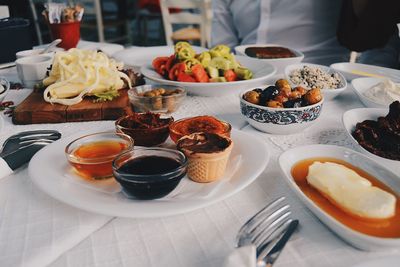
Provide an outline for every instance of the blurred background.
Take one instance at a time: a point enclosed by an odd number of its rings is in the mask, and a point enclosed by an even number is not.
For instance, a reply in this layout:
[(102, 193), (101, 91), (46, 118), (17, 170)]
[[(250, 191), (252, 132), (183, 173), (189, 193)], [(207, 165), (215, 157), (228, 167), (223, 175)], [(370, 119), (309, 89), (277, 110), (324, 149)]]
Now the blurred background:
[(59, 2), (82, 5), (85, 9), (81, 25), (81, 39), (89, 41), (116, 43), (128, 46), (132, 45), (137, 46), (149, 46), (170, 44), (178, 40), (182, 39), (191, 41), (196, 44), (200, 44), (209, 41), (210, 30), (206, 29), (203, 35), (200, 30), (201, 27), (211, 27), (211, 0), (199, 1), (182, 1), (190, 4), (180, 5), (183, 8), (175, 8), (170, 2), (180, 2), (178, 1), (161, 1), (162, 8), (160, 5), (160, 0), (90, 0), (70, 1), (26, 0), (0, 0), (0, 14), (0, 18), (5, 16), (5, 7), (1, 6), (8, 6), (9, 17), (18, 17), (28, 19), (30, 23), (29, 30), (31, 37), (31, 47), (39, 44), (49, 43), (51, 39), (48, 26), (42, 14), (45, 4), (49, 2)]

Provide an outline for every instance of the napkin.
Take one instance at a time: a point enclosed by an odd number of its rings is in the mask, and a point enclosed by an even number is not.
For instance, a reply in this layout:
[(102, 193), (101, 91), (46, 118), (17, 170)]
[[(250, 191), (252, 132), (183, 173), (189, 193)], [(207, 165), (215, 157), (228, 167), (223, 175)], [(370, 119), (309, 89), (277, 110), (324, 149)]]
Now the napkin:
[(228, 256), (223, 265), (223, 267), (255, 267), (256, 265), (256, 249), (254, 245), (247, 245), (249, 246), (245, 246), (237, 248)]
[(5, 160), (0, 157), (0, 179), (1, 179), (8, 176), (9, 175), (13, 173), (13, 171), (8, 165), (5, 161)]

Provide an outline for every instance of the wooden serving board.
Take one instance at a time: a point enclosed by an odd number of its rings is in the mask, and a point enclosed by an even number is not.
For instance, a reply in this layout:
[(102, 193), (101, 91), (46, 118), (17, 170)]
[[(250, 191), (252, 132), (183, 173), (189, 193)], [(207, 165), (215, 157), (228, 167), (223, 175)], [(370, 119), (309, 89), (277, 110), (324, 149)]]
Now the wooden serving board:
[(111, 101), (94, 103), (93, 98), (85, 97), (83, 101), (75, 105), (69, 106), (58, 104), (51, 104), (44, 101), (42, 92), (33, 92), (21, 103), (16, 107), (13, 113), (13, 124), (58, 123), (88, 121), (105, 120), (115, 120), (119, 117), (133, 113), (127, 92), (127, 89), (119, 90), (121, 96)]

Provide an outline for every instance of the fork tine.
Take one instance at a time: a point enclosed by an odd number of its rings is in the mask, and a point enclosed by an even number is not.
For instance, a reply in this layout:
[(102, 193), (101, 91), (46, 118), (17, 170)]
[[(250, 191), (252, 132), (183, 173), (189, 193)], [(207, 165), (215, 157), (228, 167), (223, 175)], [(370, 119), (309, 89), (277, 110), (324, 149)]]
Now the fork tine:
[(45, 142), (50, 141), (52, 142), (58, 140), (58, 138), (41, 138), (37, 139), (33, 139), (25, 140), (18, 142), (22, 145), (24, 145), (37, 142), (43, 142), (41, 141)]
[(264, 223), (264, 227), (262, 227), (258, 234), (253, 236), (252, 239), (253, 244), (257, 246), (269, 237), (270, 234), (278, 228), (279, 228), (284, 221), (288, 219), (291, 213), (292, 212), (288, 211), (282, 214), (281, 214), (272, 221), (271, 220), (265, 225)]
[(57, 134), (61, 134), (58, 131), (54, 130), (37, 130), (33, 131), (25, 131), (14, 135), (9, 138), (20, 138), (25, 136), (34, 135), (46, 135)]
[(289, 210), (289, 205), (286, 205), (282, 207), (279, 207), (271, 213), (266, 214), (266, 215), (259, 219), (259, 223), (251, 230), (247, 232), (250, 234), (255, 238), (269, 225), (271, 225), (275, 220), (279, 218)]
[(266, 216), (265, 215), (265, 214), (277, 205), (282, 202), (285, 198), (286, 197), (281, 197), (270, 203), (263, 208), (252, 217), (240, 228), (239, 233), (244, 232), (249, 228), (255, 223), (259, 222), (260, 217)]
[(42, 134), (30, 135), (22, 136), (17, 139), (21, 140), (32, 140), (45, 138), (48, 139), (58, 139), (62, 136), (61, 135), (60, 133), (54, 133), (52, 134), (48, 134), (46, 135)]
[(263, 259), (271, 250), (278, 241), (293, 220), (289, 218), (288, 219), (284, 221), (276, 228), (274, 230), (261, 244), (257, 246), (256, 255), (257, 255), (257, 259)]
[(45, 146), (54, 142), (53, 140), (40, 140), (42, 141), (32, 142), (30, 143), (22, 146), (18, 149), (23, 149), (28, 147), (38, 145)]

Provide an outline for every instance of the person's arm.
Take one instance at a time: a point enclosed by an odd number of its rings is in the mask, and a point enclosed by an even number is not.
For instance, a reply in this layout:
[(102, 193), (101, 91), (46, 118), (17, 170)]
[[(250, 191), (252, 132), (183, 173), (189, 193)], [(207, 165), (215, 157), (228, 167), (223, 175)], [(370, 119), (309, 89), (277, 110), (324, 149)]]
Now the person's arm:
[(382, 47), (386, 44), (391, 36), (395, 33), (396, 25), (400, 19), (400, 0), (343, 0), (341, 14), (339, 21), (337, 33), (338, 41), (344, 46), (353, 51), (361, 52), (370, 49)]
[(239, 41), (237, 35), (237, 31), (235, 27), (232, 14), (230, 10), (230, 5), (233, 0), (213, 0), (212, 2), (213, 16), (212, 23), (211, 46), (214, 46), (220, 44), (224, 44), (233, 47), (239, 44)]

